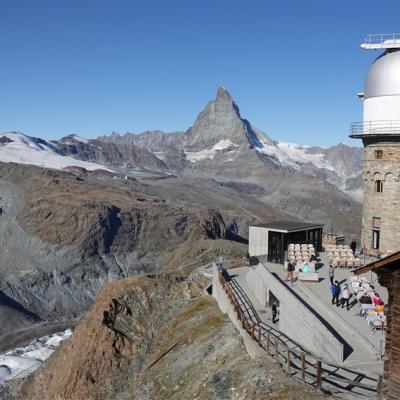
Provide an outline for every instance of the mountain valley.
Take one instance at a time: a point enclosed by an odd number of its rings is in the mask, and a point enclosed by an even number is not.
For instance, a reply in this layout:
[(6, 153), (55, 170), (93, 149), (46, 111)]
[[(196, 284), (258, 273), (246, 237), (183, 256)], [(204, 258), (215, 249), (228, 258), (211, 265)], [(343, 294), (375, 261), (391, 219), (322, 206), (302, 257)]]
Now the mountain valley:
[[(169, 329), (152, 302), (149, 311), (147, 301), (138, 305), (150, 318), (155, 318), (154, 338), (148, 339), (143, 351), (139, 331), (149, 332), (153, 329), (127, 317), (133, 298), (152, 296), (168, 299), (161, 310), (178, 321), (176, 327), (185, 332), (190, 321), (199, 324), (200, 336), (184, 346), (185, 351), (205, 353), (205, 363), (215, 350), (208, 352), (212, 338), (203, 332), (201, 325), (215, 320), (215, 331), (228, 338), (230, 348), (242, 358), (243, 346), (211, 300), (197, 299), (206, 284), (201, 281), (195, 296), (188, 290), (190, 272), (221, 255), (235, 259), (247, 255), (248, 224), (289, 219), (311, 221), (325, 224), (325, 231), (345, 235), (347, 239), (358, 236), (361, 216), (361, 168), (362, 150), (341, 144), (328, 148), (292, 144), (275, 141), (241, 117), (238, 107), (225, 89), (219, 88), (215, 99), (208, 103), (188, 131), (167, 134), (159, 131), (120, 135), (115, 133), (90, 140), (74, 134), (50, 142), (15, 132), (0, 133), (0, 245), (3, 253), (0, 262), (0, 336), (2, 348), (28, 343), (33, 334), (53, 332), (52, 326), (69, 327), (79, 323), (77, 331), (23, 386), (20, 398), (44, 398), (38, 380), (45, 382), (50, 398), (100, 398), (112, 388), (123, 393), (128, 389), (118, 380), (125, 376), (138, 393), (146, 393), (147, 398), (178, 398), (181, 393), (193, 395), (183, 376), (170, 388), (160, 381), (161, 389), (150, 386), (153, 379), (164, 379), (161, 368), (155, 376), (146, 372), (142, 360), (135, 367), (141, 378), (130, 376), (131, 361), (154, 357), (171, 343), (157, 336), (158, 329)], [(74, 364), (81, 357), (94, 363), (99, 361), (93, 333), (84, 338), (91, 328), (102, 340), (101, 348), (112, 368), (108, 373), (105, 367), (96, 373), (86, 366), (76, 372), (67, 361), (67, 353), (73, 354)], [(255, 369), (248, 385), (243, 378), (237, 391), (263, 396), (265, 386), (268, 393), (282, 392), (261, 378), (261, 367), (246, 359)], [(204, 378), (204, 390), (194, 389), (206, 399), (211, 390), (222, 390), (217, 382), (231, 379), (214, 371)], [(181, 286), (144, 277), (161, 271), (184, 274)], [(116, 301), (129, 307), (117, 310), (110, 325), (100, 318)], [(233, 359), (226, 359), (234, 375), (238, 374), (239, 364)], [(127, 341), (137, 342), (136, 354), (128, 351)], [(65, 363), (65, 369), (61, 375), (51, 373)], [(189, 315), (198, 306), (201, 312)], [(78, 355), (83, 345), (88, 351)], [(90, 397), (86, 389), (99, 396)]]

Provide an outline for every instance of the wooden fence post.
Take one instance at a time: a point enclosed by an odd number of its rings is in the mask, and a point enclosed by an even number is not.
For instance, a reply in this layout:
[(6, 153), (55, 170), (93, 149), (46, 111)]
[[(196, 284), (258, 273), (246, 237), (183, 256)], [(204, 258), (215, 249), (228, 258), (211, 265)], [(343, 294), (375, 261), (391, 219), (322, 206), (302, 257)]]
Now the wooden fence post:
[(279, 353), (279, 344), (277, 340), (275, 340), (275, 349), (276, 363), (279, 364), (280, 364)]
[(322, 378), (322, 374), (321, 361), (318, 360), (317, 362), (316, 369), (317, 380), (316, 384), (318, 389), (321, 389)]
[(301, 376), (303, 381), (305, 382), (305, 367), (306, 369), (305, 355), (303, 352), (301, 355)]
[(291, 356), (290, 350), (288, 347), (287, 352), (287, 373), (290, 377), (291, 373), (291, 370), (290, 365), (291, 359), (290, 354)]
[(378, 400), (382, 400), (383, 398), (383, 376), (381, 375), (380, 374), (378, 378), (377, 389), (377, 398)]
[(261, 346), (261, 328), (262, 327), (258, 326), (258, 342)]

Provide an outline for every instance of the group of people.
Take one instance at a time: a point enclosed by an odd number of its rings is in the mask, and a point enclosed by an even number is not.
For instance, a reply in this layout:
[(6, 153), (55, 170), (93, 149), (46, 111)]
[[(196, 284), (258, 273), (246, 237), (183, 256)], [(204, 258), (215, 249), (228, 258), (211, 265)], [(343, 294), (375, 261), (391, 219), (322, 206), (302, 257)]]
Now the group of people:
[(337, 308), (341, 306), (343, 309), (346, 304), (346, 309), (349, 310), (349, 302), (351, 295), (351, 293), (349, 289), (347, 284), (345, 284), (342, 289), (337, 279), (333, 283), (330, 288), (332, 296), (332, 305), (336, 304)]
[(368, 295), (368, 292), (364, 291), (363, 295), (358, 300), (360, 304), (364, 304), (373, 305), (375, 306), (375, 311), (378, 312), (383, 312), (384, 310), (384, 305), (383, 301), (378, 293), (375, 293), (375, 298), (370, 298), (372, 297)]
[[(332, 296), (331, 304), (343, 308), (346, 306), (347, 311), (350, 308), (349, 301), (352, 296), (352, 293), (348, 286), (347, 282), (341, 287), (339, 282), (336, 279), (331, 285), (330, 289)], [(379, 294), (375, 293), (375, 295), (372, 299), (366, 290), (365, 290), (358, 300), (361, 305), (366, 304), (375, 306), (374, 309), (377, 312), (384, 312), (384, 303)]]
[(335, 272), (335, 267), (330, 264), (328, 274), (331, 284), (330, 289), (332, 296), (332, 305), (336, 305), (338, 307), (344, 308), (345, 305), (348, 311), (350, 307), (349, 301), (352, 296), (352, 292), (349, 288), (347, 282), (342, 288), (337, 280), (334, 280)]

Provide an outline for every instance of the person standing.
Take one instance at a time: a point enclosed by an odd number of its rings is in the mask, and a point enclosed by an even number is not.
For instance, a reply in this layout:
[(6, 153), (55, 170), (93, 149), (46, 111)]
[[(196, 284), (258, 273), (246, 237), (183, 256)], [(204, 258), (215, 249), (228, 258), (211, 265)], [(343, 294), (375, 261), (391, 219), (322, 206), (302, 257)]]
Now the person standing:
[(353, 239), (350, 245), (350, 247), (353, 253), (353, 255), (355, 254), (357, 243), (355, 239)]
[(295, 269), (294, 265), (290, 262), (288, 262), (287, 269), (287, 273), (285, 281), (287, 282), (288, 281), (292, 282), (293, 280), (293, 272)]
[(329, 270), (328, 275), (332, 286), (334, 283), (334, 273), (335, 268), (331, 265), (329, 266)]
[(347, 284), (345, 284), (342, 291), (342, 294), (341, 305), (343, 309), (345, 304), (346, 304), (346, 309), (349, 310), (349, 306), (350, 292)]
[(375, 293), (375, 297), (373, 299), (373, 301), (372, 299), (374, 305), (379, 305), (383, 304), (383, 300), (381, 298), (378, 293)]
[(272, 321), (275, 325), (276, 321), (277, 323), (276, 318), (279, 311), (278, 310), (278, 308), (277, 303), (274, 301), (272, 305)]
[(336, 304), (336, 306), (339, 306), (339, 299), (340, 289), (339, 282), (336, 280), (334, 284), (330, 288), (332, 296), (332, 305)]
[(367, 304), (371, 305), (373, 302), (371, 298), (366, 291), (364, 291), (362, 296), (358, 300), (360, 304)]

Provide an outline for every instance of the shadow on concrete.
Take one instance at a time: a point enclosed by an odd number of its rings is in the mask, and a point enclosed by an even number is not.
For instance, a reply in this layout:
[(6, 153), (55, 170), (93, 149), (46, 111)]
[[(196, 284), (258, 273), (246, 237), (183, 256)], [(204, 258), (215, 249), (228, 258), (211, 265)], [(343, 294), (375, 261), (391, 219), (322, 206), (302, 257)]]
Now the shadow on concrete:
[(326, 328), (331, 334), (335, 336), (336, 339), (343, 344), (343, 360), (346, 360), (353, 351), (353, 349), (350, 345), (334, 328), (331, 324), (327, 321), (318, 313), (300, 296), (289, 286), (285, 284), (283, 280), (274, 272), (271, 272), (279, 282), (286, 286), (290, 293), (306, 307)]

